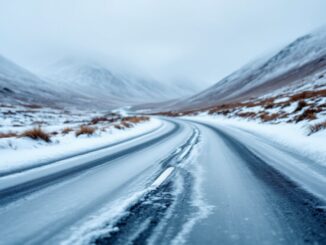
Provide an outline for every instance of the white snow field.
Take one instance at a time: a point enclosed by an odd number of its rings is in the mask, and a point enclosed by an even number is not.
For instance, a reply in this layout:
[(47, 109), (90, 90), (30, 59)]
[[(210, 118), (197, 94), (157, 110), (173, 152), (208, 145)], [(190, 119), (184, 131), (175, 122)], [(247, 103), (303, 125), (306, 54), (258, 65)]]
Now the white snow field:
[(105, 132), (99, 132), (90, 136), (82, 136), (76, 137), (73, 131), (67, 135), (59, 135), (53, 138), (53, 143), (47, 143), (27, 138), (6, 138), (0, 139), (0, 152), (1, 156), (0, 173), (11, 171), (22, 168), (37, 166), (45, 162), (49, 162), (75, 155), (79, 155), (85, 152), (93, 151), (100, 148), (122, 142), (127, 139), (133, 138), (147, 134), (156, 130), (163, 126), (160, 121), (153, 119), (151, 121), (138, 124), (134, 127), (121, 130), (112, 127)]

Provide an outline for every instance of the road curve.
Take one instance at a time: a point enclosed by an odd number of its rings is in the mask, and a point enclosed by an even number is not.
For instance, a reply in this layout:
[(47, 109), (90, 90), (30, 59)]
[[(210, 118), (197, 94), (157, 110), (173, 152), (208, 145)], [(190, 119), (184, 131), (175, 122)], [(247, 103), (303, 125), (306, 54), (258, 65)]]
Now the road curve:
[[(273, 162), (266, 155), (273, 155), (277, 161), (280, 149), (274, 147), (253, 149), (254, 142), (247, 142), (238, 138), (242, 134), (230, 134), (229, 129), (223, 125), (217, 126), (207, 123), (192, 121), (193, 126), (199, 131), (200, 137), (197, 153), (191, 156), (190, 163), (182, 164), (175, 162), (173, 166), (177, 167), (178, 171), (172, 179), (153, 192), (148, 194), (128, 209), (129, 215), (124, 216), (114, 224), (117, 229), (100, 236), (92, 242), (99, 245), (112, 244), (277, 244), (326, 244), (326, 222), (325, 202), (321, 199), (307, 191), (287, 175), (275, 167)], [(288, 165), (287, 161), (296, 158), (300, 161), (305, 159), (292, 153), (282, 152), (282, 161), (277, 163)], [(314, 179), (317, 187), (323, 184)]]
[[(217, 127), (208, 123), (195, 123), (199, 128), (202, 134), (205, 154), (200, 154), (198, 161), (203, 167), (205, 172), (202, 187), (206, 201), (214, 207), (210, 215), (194, 226), (187, 240), (187, 244), (326, 244), (326, 217), (325, 202), (305, 190), (287, 176), (269, 164), (262, 154), (251, 151), (249, 146), (254, 142), (243, 143), (239, 139), (240, 134), (230, 135), (226, 127), (221, 126)], [(277, 154), (278, 149), (268, 150), (269, 155)], [(282, 164), (286, 164), (286, 158), (283, 158)]]
[(166, 121), (164, 129), (160, 131), (129, 142), (72, 158), (17, 174), (0, 178), (0, 221), (1, 225), (0, 234), (0, 244), (56, 244), (70, 233), (76, 223), (90, 216), (104, 205), (108, 205), (114, 201), (138, 191), (144, 190), (162, 171), (161, 161), (173, 153), (176, 148), (184, 143), (192, 133), (192, 129), (184, 123)]
[(159, 133), (153, 133), (125, 144), (110, 147), (22, 173), (0, 179), (0, 244), (57, 244), (61, 242), (67, 244), (205, 244), (326, 244), (326, 234), (325, 187), (326, 171), (309, 160), (292, 152), (287, 152), (264, 139), (231, 129), (225, 126), (205, 122), (171, 119), (174, 122), (166, 123), (165, 129)]
[(181, 126), (175, 122), (170, 122), (168, 127), (158, 132), (152, 131), (143, 135), (125, 140), (117, 144), (112, 144), (105, 147), (98, 148), (81, 154), (63, 158), (55, 162), (42, 163), (42, 164), (35, 167), (28, 168), (23, 170), (19, 168), (18, 172), (14, 171), (2, 177), (0, 181), (0, 193), (1, 199), (0, 203), (8, 199), (16, 198), (26, 192), (30, 192), (43, 186), (51, 184), (52, 182), (59, 181), (70, 176), (101, 165), (124, 156), (141, 150), (149, 146), (153, 145), (178, 132)]

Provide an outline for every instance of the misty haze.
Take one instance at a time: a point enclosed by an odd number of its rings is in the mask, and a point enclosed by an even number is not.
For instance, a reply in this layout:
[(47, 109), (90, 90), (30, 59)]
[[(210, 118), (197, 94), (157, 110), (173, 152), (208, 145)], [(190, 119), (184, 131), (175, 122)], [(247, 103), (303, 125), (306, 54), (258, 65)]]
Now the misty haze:
[(10, 0), (0, 0), (0, 244), (83, 244), (87, 245), (126, 244), (200, 244), (251, 245), (326, 244), (326, 2), (322, 0), (278, 0), (270, 1), (248, 0), (233, 1), (219, 0), (186, 1), (114, 0)]

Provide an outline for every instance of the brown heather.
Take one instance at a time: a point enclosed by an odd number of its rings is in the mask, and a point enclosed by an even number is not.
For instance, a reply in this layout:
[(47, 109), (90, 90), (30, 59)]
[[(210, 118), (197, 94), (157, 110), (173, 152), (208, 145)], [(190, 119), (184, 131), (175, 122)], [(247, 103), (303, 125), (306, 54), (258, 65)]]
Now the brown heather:
[(27, 137), (36, 140), (42, 140), (46, 142), (50, 142), (50, 135), (44, 131), (43, 131), (41, 127), (36, 127), (38, 128), (32, 128), (34, 129), (24, 131), (20, 136), (21, 137)]
[(17, 137), (17, 134), (12, 132), (7, 132), (9, 133), (0, 133), (0, 138), (8, 138)]
[(317, 123), (313, 125), (312, 124), (309, 128), (309, 132), (310, 130), (309, 135), (310, 135), (319, 131), (322, 130), (326, 129), (326, 121), (322, 121), (324, 122)]
[(75, 134), (76, 136), (77, 137), (81, 135), (86, 135), (91, 136), (89, 135), (95, 134), (93, 133), (97, 130), (96, 129), (92, 127), (86, 126), (82, 125), (84, 126), (80, 126), (80, 127), (76, 132)]

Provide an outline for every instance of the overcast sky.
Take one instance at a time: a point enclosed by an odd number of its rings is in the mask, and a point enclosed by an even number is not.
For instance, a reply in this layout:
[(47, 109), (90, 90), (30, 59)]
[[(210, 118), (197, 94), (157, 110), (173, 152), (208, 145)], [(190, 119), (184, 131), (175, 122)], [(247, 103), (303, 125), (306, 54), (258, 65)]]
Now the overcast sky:
[(0, 0), (0, 53), (15, 62), (32, 70), (36, 70), (62, 57), (73, 55), (89, 56), (109, 61), (117, 67), (129, 71), (151, 76), (169, 82), (180, 81), (195, 82), (203, 87), (210, 85), (242, 66), (247, 62), (278, 49), (300, 36), (326, 24), (326, 0), (175, 0)]

